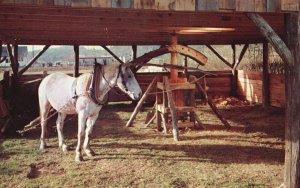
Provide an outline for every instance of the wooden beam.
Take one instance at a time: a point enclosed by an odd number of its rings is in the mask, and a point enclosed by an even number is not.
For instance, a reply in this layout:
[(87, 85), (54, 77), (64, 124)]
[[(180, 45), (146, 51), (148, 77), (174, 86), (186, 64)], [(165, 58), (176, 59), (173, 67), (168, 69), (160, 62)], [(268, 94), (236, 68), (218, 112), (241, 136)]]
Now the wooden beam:
[(237, 76), (238, 72), (237, 71), (234, 67), (234, 66), (236, 62), (236, 48), (235, 44), (233, 44), (231, 45), (232, 49), (232, 72), (231, 87), (231, 96), (236, 97), (237, 97)]
[(4, 62), (7, 58), (8, 57), (4, 57), (0, 59), (0, 63)]
[(0, 40), (0, 60), (2, 57), (2, 49), (3, 51), (2, 44), (2, 40)]
[(19, 77), (23, 75), (22, 74), (28, 70), (36, 61), (50, 46), (51, 45), (46, 45), (39, 53), (35, 55), (23, 69), (18, 72), (18, 75)]
[(226, 129), (230, 129), (231, 127), (227, 120), (223, 117), (211, 99), (211, 98), (206, 95), (206, 91), (205, 90), (201, 85), (200, 83), (196, 81), (198, 79), (195, 76), (191, 75), (189, 79), (190, 79), (190, 81), (195, 83), (196, 85), (197, 90), (205, 96), (207, 102), (213, 111), (223, 124)]
[(132, 114), (126, 125), (126, 127), (130, 127), (137, 114), (139, 113), (142, 107), (142, 106), (147, 98), (149, 93), (151, 92), (157, 81), (157, 77), (154, 77), (152, 81), (149, 85), (147, 89), (139, 101)]
[(285, 137), (285, 174), (284, 179), (285, 187), (290, 188), (300, 188), (300, 118), (299, 114), (300, 104), (300, 75), (300, 13), (298, 12), (296, 13), (288, 14), (286, 18), (287, 43), (289, 47), (291, 53), (291, 57), (286, 57), (285, 72), (285, 79), (286, 107)]
[(219, 54), (211, 45), (206, 45), (219, 59), (229, 67), (232, 68), (233, 66)]
[(141, 68), (143, 66), (153, 58), (156, 57), (163, 55), (167, 53), (172, 53), (172, 52), (181, 54), (190, 58), (197, 62), (197, 63), (201, 65), (205, 65), (207, 63), (207, 59), (208, 59), (205, 55), (198, 51), (192, 48), (186, 46), (180, 45), (176, 45), (174, 46), (163, 46), (160, 48), (156, 50), (146, 53), (130, 63), (134, 64), (139, 67), (137, 69)]
[(279, 55), (283, 60), (286, 63), (291, 63), (292, 61), (292, 56), (291, 52), (284, 42), (276, 33), (271, 27), (265, 20), (265, 19), (258, 14), (254, 13), (247, 13), (247, 15), (254, 23), (260, 30), (262, 34), (274, 48)]
[(78, 77), (79, 75), (79, 45), (74, 45), (75, 64), (74, 71), (74, 77)]
[(240, 54), (238, 59), (233, 66), (233, 70), (234, 68), (236, 70), (238, 66), (241, 62), (249, 46), (249, 44), (245, 44), (243, 47), (243, 48)]
[[(170, 71), (170, 79), (173, 80), (177, 80), (178, 78), (178, 70), (173, 68), (171, 68)], [(176, 66), (178, 65), (177, 58), (178, 53), (176, 52), (171, 52), (171, 65), (175, 65)], [(176, 46), (178, 43), (178, 39), (177, 35), (172, 35), (171, 38), (171, 47), (174, 46)]]
[(268, 43), (263, 43), (263, 89), (262, 93), (263, 95), (263, 106), (265, 107), (269, 107), (270, 105), (270, 83), (269, 66), (269, 48)]
[(11, 63), (11, 67), (13, 71), (14, 74), (18, 74), (16, 73), (15, 72), (15, 61), (14, 63), (15, 60), (14, 55), (12, 51), (12, 48), (10, 44), (7, 44), (7, 49)]
[(119, 57), (114, 54), (110, 49), (105, 46), (100, 46), (103, 48), (110, 54), (118, 61), (122, 64), (125, 63), (120, 59), (119, 58)]
[(170, 86), (168, 77), (166, 76), (164, 76), (163, 79), (164, 85), (167, 93), (168, 103), (169, 108), (170, 108), (172, 119), (173, 137), (174, 141), (179, 141), (179, 137), (178, 126), (178, 119), (177, 115), (176, 108), (174, 100), (172, 91), (170, 90)]
[(132, 47), (133, 55), (132, 60), (135, 60), (137, 57), (137, 45), (132, 45)]
[(18, 50), (18, 45), (16, 42), (13, 46), (13, 49), (14, 53), (13, 51), (14, 56), (13, 57), (14, 59), (12, 68), (14, 75), (16, 75), (17, 77), (19, 66), (18, 57), (19, 59)]

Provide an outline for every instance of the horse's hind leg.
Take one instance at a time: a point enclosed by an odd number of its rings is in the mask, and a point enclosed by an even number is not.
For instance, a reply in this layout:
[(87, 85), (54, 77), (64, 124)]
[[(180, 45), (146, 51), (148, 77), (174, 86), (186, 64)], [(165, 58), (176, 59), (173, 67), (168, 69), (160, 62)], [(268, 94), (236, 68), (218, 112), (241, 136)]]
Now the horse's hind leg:
[(47, 124), (47, 117), (51, 107), (50, 103), (46, 100), (41, 101), (40, 99), (40, 114), (41, 130), (41, 139), (40, 137), (41, 142), (40, 146), (40, 150), (45, 150), (46, 146), (45, 135), (46, 137), (47, 126), (46, 128)]
[(63, 131), (64, 121), (66, 117), (66, 114), (62, 113), (58, 113), (58, 117), (56, 122), (57, 128), (58, 138), (59, 144), (59, 148), (60, 148), (65, 152), (66, 152), (68, 148), (67, 149), (67, 145), (64, 142), (64, 138)]
[(90, 143), (92, 131), (94, 125), (96, 120), (97, 120), (98, 116), (98, 112), (96, 115), (92, 116), (87, 119), (87, 125), (85, 134), (85, 138), (83, 146), (85, 152), (87, 156), (91, 157), (95, 155), (94, 151), (90, 148)]

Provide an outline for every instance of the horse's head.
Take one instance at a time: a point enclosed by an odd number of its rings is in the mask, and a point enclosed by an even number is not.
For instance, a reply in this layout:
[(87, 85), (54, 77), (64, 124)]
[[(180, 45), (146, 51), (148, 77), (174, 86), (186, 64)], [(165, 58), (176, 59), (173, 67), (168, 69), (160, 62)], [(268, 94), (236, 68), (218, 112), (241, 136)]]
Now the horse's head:
[(142, 93), (141, 89), (133, 73), (130, 68), (130, 64), (121, 64), (119, 67), (119, 72), (117, 80), (117, 85), (121, 90), (129, 95), (133, 100), (137, 100), (141, 97)]

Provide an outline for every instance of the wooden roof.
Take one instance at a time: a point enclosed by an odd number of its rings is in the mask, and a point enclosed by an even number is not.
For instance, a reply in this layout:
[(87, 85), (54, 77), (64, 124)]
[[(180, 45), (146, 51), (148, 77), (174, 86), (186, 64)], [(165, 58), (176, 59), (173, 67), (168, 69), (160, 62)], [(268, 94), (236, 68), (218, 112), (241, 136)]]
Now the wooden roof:
[[(249, 19), (244, 12), (209, 12), (187, 11), (154, 10), (137, 9), (74, 7), (58, 6), (44, 6), (28, 5), (6, 4), (0, 4), (0, 39), (5, 43), (14, 43), (16, 40), (18, 44), (51, 45), (158, 45), (170, 44), (170, 35), (176, 33), (180, 44), (192, 45), (207, 44), (257, 43), (265, 40), (256, 26)], [(268, 13), (260, 13), (279, 35), (283, 35), (285, 30), (283, 13)]]

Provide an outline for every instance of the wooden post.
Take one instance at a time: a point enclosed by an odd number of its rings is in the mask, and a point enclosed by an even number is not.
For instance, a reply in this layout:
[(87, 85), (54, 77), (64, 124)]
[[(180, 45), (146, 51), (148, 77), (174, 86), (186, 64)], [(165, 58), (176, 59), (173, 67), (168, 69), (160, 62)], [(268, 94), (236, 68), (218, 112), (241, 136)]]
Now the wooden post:
[(50, 45), (46, 45), (39, 53), (35, 55), (23, 69), (19, 71), (18, 75), (19, 77), (22, 76), (22, 75), (25, 71), (29, 69), (29, 67), (31, 67), (42, 54), (50, 47)]
[[(231, 96), (236, 97), (237, 97), (237, 71), (235, 67), (232, 67), (232, 72), (231, 87)], [(232, 63), (233, 61), (232, 65), (235, 65), (236, 63), (236, 48), (235, 44), (233, 44), (231, 45), (232, 49)]]
[(299, 113), (300, 105), (300, 76), (299, 78), (300, 72), (300, 13), (291, 13), (286, 16), (286, 23), (287, 41), (289, 49), (283, 49), (288, 52), (290, 48), (291, 56), (291, 62), (285, 60), (285, 83), (286, 105), (285, 140), (286, 138), (285, 153), (285, 175), (284, 179), (286, 188), (300, 188), (300, 117)]
[(2, 41), (0, 39), (0, 61), (2, 57), (2, 49), (3, 51), (2, 45)]
[(145, 92), (142, 97), (139, 101), (131, 116), (126, 125), (126, 127), (132, 126), (131, 125), (132, 123), (138, 113), (141, 109), (142, 106), (147, 98), (148, 94), (152, 91), (153, 87), (154, 86), (155, 86), (157, 79), (157, 77), (154, 77), (152, 81)]
[(221, 61), (229, 67), (232, 68), (232, 65), (218, 53), (212, 46), (208, 45), (206, 45), (208, 48), (209, 49), (218, 57)]
[(137, 45), (132, 45), (132, 49), (133, 55), (132, 60), (135, 60), (137, 57)]
[(269, 50), (268, 43), (263, 43), (263, 89), (263, 107), (269, 107), (270, 105), (270, 87), (269, 64)]
[(173, 137), (174, 141), (179, 141), (179, 136), (177, 122), (178, 124), (178, 120), (177, 113), (175, 103), (173, 98), (173, 94), (171, 90), (170, 89), (169, 81), (167, 76), (165, 76), (164, 75), (163, 80), (167, 94), (168, 100), (168, 104), (171, 112), (172, 120), (173, 133)]
[[(171, 80), (177, 80), (178, 78), (178, 70), (173, 68), (171, 68), (171, 71), (170, 76)], [(175, 52), (171, 52), (171, 64), (174, 65), (178, 65), (177, 58), (177, 53)], [(172, 35), (171, 38), (171, 46), (176, 46), (178, 42), (177, 35)]]
[(75, 60), (74, 75), (74, 77), (78, 77), (79, 75), (79, 46), (78, 45), (74, 45)]
[(14, 67), (13, 72), (16, 77), (18, 72), (19, 67), (19, 63), (18, 60), (19, 56), (18, 51), (18, 45), (16, 42), (14, 45), (14, 49), (13, 47), (14, 51), (14, 54), (13, 52), (14, 56)]

